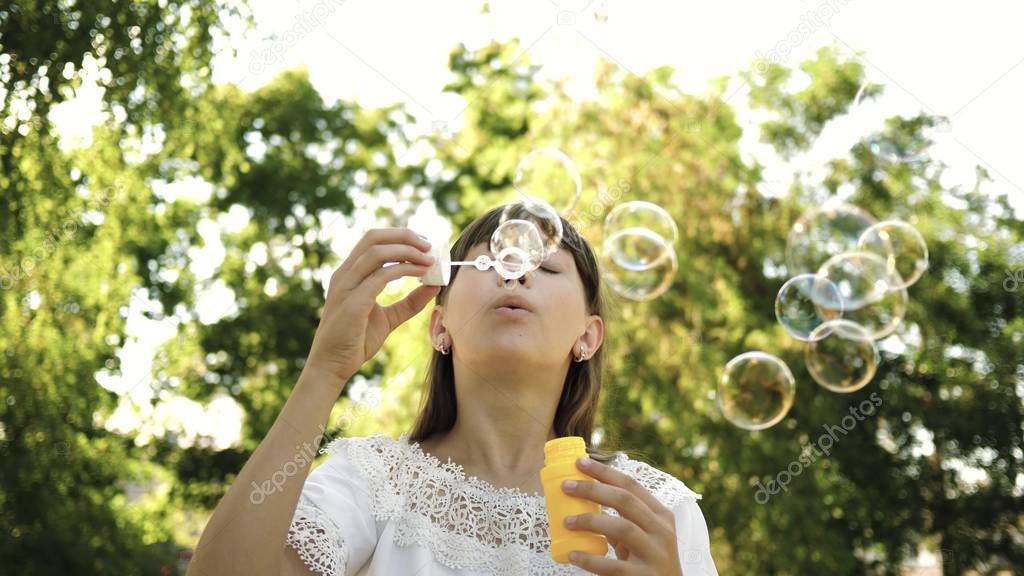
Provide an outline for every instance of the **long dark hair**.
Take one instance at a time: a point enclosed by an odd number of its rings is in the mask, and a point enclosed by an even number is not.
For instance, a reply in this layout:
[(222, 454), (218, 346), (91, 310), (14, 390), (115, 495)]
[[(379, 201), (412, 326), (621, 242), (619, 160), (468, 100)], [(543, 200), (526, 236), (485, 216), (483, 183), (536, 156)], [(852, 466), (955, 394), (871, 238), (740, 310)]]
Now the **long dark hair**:
[[(600, 397), (603, 367), (603, 347), (599, 347), (588, 360), (570, 363), (554, 418), (553, 427), (557, 437), (580, 436), (584, 439), (588, 454), (597, 461), (608, 462), (619, 452), (592, 446), (591, 439)], [(457, 412), (453, 358), (434, 350), (425, 380), (426, 393), (423, 398), (416, 421), (409, 436), (410, 441), (420, 442), (436, 434), (446, 432), (454, 426)], [(585, 289), (587, 312), (604, 317), (606, 303), (602, 290), (598, 262), (590, 246), (568, 221), (562, 218), (563, 235), (561, 246), (571, 253)], [(451, 249), (452, 261), (464, 260), (471, 248), (480, 243), (489, 244), (492, 233), (500, 225), (502, 213), (507, 206), (502, 205), (477, 218), (463, 231)], [(454, 267), (448, 286), (442, 287), (435, 300), (437, 305), (445, 305), (448, 289), (455, 280), (460, 267)], [(519, 205), (512, 209), (523, 210)]]

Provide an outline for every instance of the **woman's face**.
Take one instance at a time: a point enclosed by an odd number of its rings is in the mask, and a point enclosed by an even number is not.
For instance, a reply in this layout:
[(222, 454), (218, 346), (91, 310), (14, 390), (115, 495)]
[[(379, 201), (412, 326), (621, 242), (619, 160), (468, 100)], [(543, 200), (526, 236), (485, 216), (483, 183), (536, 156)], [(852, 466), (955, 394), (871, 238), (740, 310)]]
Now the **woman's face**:
[[(511, 360), (537, 367), (566, 365), (573, 350), (583, 335), (589, 355), (599, 346), (603, 328), (600, 317), (586, 313), (585, 290), (571, 253), (562, 247), (538, 267), (522, 278), (506, 282), (494, 269), (480, 271), (471, 266), (463, 266), (448, 289), (444, 306), (435, 309), (432, 325), (432, 338), (446, 331), (453, 351), (463, 363), (493, 362), (494, 367)], [(498, 309), (506, 297), (520, 298), (527, 311), (514, 312)], [(464, 259), (471, 261), (483, 253), (494, 258), (486, 244), (480, 243), (472, 247)]]

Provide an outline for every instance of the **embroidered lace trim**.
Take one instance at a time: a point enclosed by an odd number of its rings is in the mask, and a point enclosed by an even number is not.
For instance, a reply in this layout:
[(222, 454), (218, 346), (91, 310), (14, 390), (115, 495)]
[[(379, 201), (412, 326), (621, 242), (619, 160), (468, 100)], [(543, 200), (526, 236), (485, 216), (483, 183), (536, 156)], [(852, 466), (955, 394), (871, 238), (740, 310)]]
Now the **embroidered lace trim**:
[(286, 543), (294, 548), (303, 562), (313, 571), (324, 576), (344, 576), (348, 553), (348, 548), (340, 529), (329, 516), (312, 503), (306, 496), (302, 494), (287, 535)]
[[(453, 569), (467, 569), (501, 575), (529, 573), (547, 576), (578, 573), (578, 567), (551, 560), (547, 513), (543, 494), (535, 492), (528, 494), (516, 488), (498, 487), (474, 476), (467, 477), (462, 467), (450, 459), (444, 464), (403, 434), (397, 441), (384, 433), (369, 436), (338, 439), (320, 451), (330, 453), (342, 452), (362, 473), (369, 487), (372, 513), (378, 521), (393, 520), (395, 545), (419, 545), (430, 550), (438, 562)], [(672, 508), (684, 500), (702, 498), (676, 478), (619, 452), (609, 464), (633, 477), (667, 507)], [(336, 533), (324, 528), (312, 551), (321, 559)], [(602, 512), (618, 517), (618, 511), (601, 505)], [(614, 558), (614, 551), (610, 546), (607, 555)]]

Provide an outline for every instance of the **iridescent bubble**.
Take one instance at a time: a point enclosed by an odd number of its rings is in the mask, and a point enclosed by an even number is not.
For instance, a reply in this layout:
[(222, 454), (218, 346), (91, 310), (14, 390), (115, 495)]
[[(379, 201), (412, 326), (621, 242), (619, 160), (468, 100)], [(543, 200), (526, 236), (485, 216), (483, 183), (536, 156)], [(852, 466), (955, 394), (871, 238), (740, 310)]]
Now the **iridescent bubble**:
[(511, 220), (525, 220), (533, 223), (540, 235), (543, 248), (543, 255), (541, 261), (559, 250), (563, 236), (563, 229), (562, 218), (552, 206), (544, 201), (532, 198), (525, 198), (519, 202), (508, 204), (503, 211), (500, 220), (501, 224)]
[(833, 256), (855, 249), (860, 236), (877, 221), (868, 213), (855, 206), (833, 200), (820, 207), (808, 210), (794, 223), (787, 237), (786, 250), (786, 261), (789, 275), (794, 276), (805, 273), (815, 273), (826, 260)]
[(892, 277), (887, 268), (883, 258), (873, 253), (854, 250), (839, 254), (828, 259), (818, 271), (818, 275), (832, 282), (839, 289), (846, 311), (853, 311), (878, 301), (890, 290), (890, 281)]
[(854, 322), (843, 318), (826, 322), (817, 327), (811, 335), (811, 340), (805, 351), (806, 366), (814, 380), (827, 389), (842, 393), (853, 392), (862, 388), (872, 379), (877, 369), (880, 358), (873, 339), (866, 329)]
[(557, 208), (560, 213), (570, 213), (577, 203), (582, 187), (581, 178), (572, 159), (560, 150), (553, 148), (540, 148), (532, 151), (520, 161), (516, 170), (513, 183), (514, 187), (523, 197), (541, 200)]
[[(514, 275), (518, 274), (516, 278), (538, 267), (545, 257), (544, 244), (540, 233), (533, 222), (520, 219), (511, 219), (499, 224), (490, 237), (490, 249), (498, 263), (506, 265), (505, 271)], [(502, 277), (509, 277), (502, 273)]]
[[(670, 286), (678, 270), (678, 262), (674, 251), (661, 236), (647, 229), (626, 229), (617, 233), (622, 238), (614, 237), (606, 240), (601, 255), (601, 267), (604, 279), (615, 292), (629, 299), (640, 301), (650, 300), (663, 294)], [(614, 250), (609, 250), (609, 247), (626, 246), (632, 243), (654, 247), (653, 249), (664, 255), (651, 265), (632, 269), (620, 265), (621, 256), (617, 256)]]
[(795, 393), (795, 380), (788, 366), (777, 357), (760, 351), (753, 351), (738, 355), (727, 363), (717, 388), (717, 398), (719, 407), (726, 419), (738, 427), (747, 430), (761, 430), (771, 427), (783, 419), (793, 404)]
[(873, 225), (862, 234), (858, 242), (858, 250), (873, 253), (883, 258), (890, 273), (895, 273), (890, 280), (891, 289), (906, 288), (917, 282), (929, 265), (929, 255), (927, 246), (921, 234), (910, 224), (897, 220), (886, 220)]
[(823, 322), (841, 317), (844, 307), (841, 293), (836, 285), (827, 279), (815, 274), (802, 274), (790, 279), (780, 288), (775, 301), (775, 310), (777, 321), (790, 335), (802, 341), (808, 341), (813, 330)]

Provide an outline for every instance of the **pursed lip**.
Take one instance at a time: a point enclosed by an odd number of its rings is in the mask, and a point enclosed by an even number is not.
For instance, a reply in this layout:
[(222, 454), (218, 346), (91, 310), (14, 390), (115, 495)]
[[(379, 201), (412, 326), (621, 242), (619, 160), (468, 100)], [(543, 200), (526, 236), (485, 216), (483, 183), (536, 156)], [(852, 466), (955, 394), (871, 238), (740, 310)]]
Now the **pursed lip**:
[(533, 312), (533, 306), (524, 298), (517, 295), (505, 295), (498, 299), (493, 309), (498, 309), (504, 307), (524, 310), (528, 312)]

